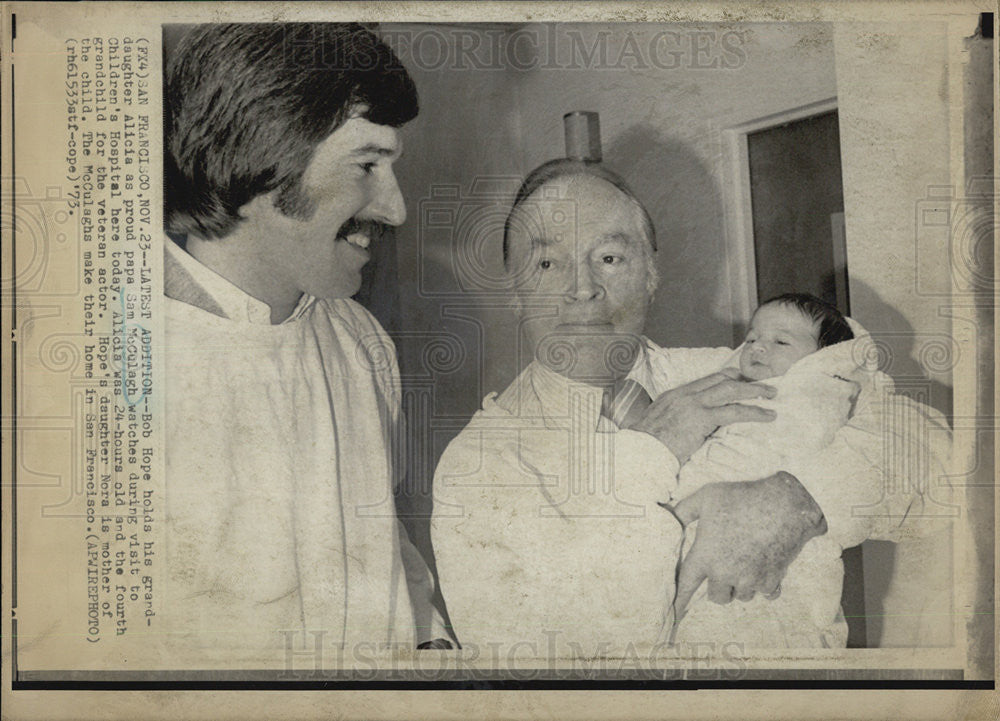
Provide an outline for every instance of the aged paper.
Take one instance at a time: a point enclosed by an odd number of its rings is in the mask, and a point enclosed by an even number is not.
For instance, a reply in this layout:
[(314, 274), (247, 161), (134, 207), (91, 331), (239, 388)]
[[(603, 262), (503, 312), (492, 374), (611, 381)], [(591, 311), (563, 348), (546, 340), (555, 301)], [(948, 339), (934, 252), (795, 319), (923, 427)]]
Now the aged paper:
[[(994, 293), (996, 51), (990, 2), (768, 5), (637, 3), (298, 3), (68, 3), (3, 3), (3, 92), (3, 643), (4, 713), (11, 718), (528, 717), (835, 718), (994, 718), (998, 712), (995, 679)], [(183, 564), (173, 552), (187, 540), (204, 556), (247, 558), (236, 579), (219, 575), (217, 594), (265, 582), (269, 562), (281, 568), (282, 525), (229, 528), (180, 540), (167, 511), (179, 496), (167, 473), (169, 414), (183, 404), (165, 390), (180, 374), (166, 359), (184, 358), (192, 375), (233, 340), (221, 332), (202, 348), (171, 346), (165, 266), (164, 70), (187, 33), (200, 24), (288, 22), (363, 22), (396, 53), (416, 85), (421, 112), (398, 132), (406, 152), (394, 166), (407, 217), (372, 247), (357, 299), (389, 334), (359, 346), (369, 369), (398, 354), (408, 476), (395, 501), (385, 494), (345, 502), (367, 537), (413, 540), (354, 606), (391, 605), (393, 619), (406, 618), (406, 576), (434, 561), (428, 516), (432, 499), (447, 508), (434, 466), (489, 393), (509, 387), (525, 364), (522, 331), (514, 317), (498, 240), (517, 185), (529, 170), (596, 137), (605, 162), (624, 177), (656, 225), (660, 285), (643, 332), (660, 346), (738, 346), (767, 279), (753, 255), (762, 235), (750, 137), (826, 114), (837, 115), (841, 203), (821, 219), (832, 240), (830, 292), (873, 335), (866, 359), (893, 380), (897, 393), (931, 410), (905, 443), (885, 450), (892, 472), (880, 500), (918, 491), (923, 502), (894, 534), (868, 535), (838, 624), (849, 648), (748, 648), (740, 641), (667, 643), (657, 637), (605, 650), (556, 632), (515, 642), (470, 641), (455, 621), (462, 649), (417, 651), (409, 637), (352, 637), (347, 620), (339, 643), (309, 621), (269, 628), (270, 646), (245, 652), (238, 638), (257, 632), (233, 603), (229, 617), (212, 622), (213, 597), (181, 614)], [(200, 397), (202, 434), (280, 424), (228, 415), (229, 398)], [(630, 552), (603, 553), (601, 539), (588, 538), (586, 561), (620, 568), (622, 599), (639, 597), (640, 579), (629, 579)], [(216, 519), (213, 504), (268, 508), (268, 493), (225, 495), (208, 483), (196, 518)], [(219, 449), (218, 457), (183, 466), (224, 470), (254, 464)], [(329, 62), (328, 51), (297, 39), (285, 48), (307, 62)], [(326, 533), (322, 506), (299, 498), (295, 512)], [(565, 126), (564, 113), (596, 112), (601, 130)], [(488, 620), (502, 587), (473, 587)], [(812, 261), (787, 254), (786, 264), (769, 270), (780, 279)], [(256, 463), (261, 476), (288, 470), (277, 453)], [(854, 519), (884, 513), (885, 506), (853, 505)], [(520, 449), (530, 448), (534, 427), (517, 426)], [(770, 203), (775, 211), (805, 207), (797, 199)], [(418, 612), (417, 626), (448, 634)], [(567, 608), (587, 608), (591, 599), (567, 599)]]

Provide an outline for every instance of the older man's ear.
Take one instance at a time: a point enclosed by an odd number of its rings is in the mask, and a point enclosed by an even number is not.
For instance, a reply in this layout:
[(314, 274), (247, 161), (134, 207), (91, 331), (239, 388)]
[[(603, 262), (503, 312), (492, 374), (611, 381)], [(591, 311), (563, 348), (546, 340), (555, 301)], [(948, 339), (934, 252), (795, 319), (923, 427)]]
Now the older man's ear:
[(650, 306), (655, 298), (656, 291), (660, 282), (660, 275), (659, 270), (656, 264), (656, 256), (655, 251), (648, 251), (644, 254), (645, 258), (647, 278), (647, 290), (648, 302)]
[(512, 288), (510, 293), (508, 302), (507, 304), (512, 313), (519, 319), (523, 318), (524, 308), (518, 293)]
[(507, 293), (507, 306), (518, 319), (522, 318), (524, 313), (524, 309), (518, 289), (519, 285), (518, 280), (512, 272), (509, 267), (505, 267), (505, 284), (504, 289)]

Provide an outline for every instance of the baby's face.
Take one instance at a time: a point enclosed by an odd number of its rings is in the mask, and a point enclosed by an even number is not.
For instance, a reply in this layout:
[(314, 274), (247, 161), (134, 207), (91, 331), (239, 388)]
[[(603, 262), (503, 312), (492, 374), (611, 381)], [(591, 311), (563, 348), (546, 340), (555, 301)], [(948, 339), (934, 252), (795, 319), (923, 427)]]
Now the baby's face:
[(783, 375), (798, 360), (818, 350), (817, 325), (815, 321), (794, 307), (780, 304), (773, 304), (759, 307), (753, 317), (740, 358), (740, 371), (748, 380), (758, 381)]

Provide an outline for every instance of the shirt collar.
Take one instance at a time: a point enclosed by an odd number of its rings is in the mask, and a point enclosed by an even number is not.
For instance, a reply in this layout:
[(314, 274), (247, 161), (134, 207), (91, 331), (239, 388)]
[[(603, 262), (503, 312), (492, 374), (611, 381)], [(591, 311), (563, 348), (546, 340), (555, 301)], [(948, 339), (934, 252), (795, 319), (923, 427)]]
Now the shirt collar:
[[(247, 293), (200, 262), (184, 250), (167, 236), (164, 243), (167, 260), (165, 274), (171, 273), (171, 263), (176, 263), (182, 273), (176, 273), (174, 278), (164, 278), (168, 296), (237, 322), (265, 325), (271, 325), (269, 305)], [(287, 323), (299, 318), (316, 299), (303, 293), (292, 313), (281, 323)], [(186, 280), (175, 277), (186, 274)]]
[(632, 369), (626, 377), (638, 383), (653, 400), (659, 395), (658, 389), (667, 387), (662, 377), (663, 373), (654, 366), (652, 360), (658, 348), (651, 340), (642, 336), (638, 355)]
[[(604, 390), (598, 387), (570, 379), (551, 370), (535, 360), (530, 367), (530, 386), (540, 406), (540, 414), (546, 427), (552, 429), (567, 428), (573, 421), (578, 422), (589, 428), (600, 430), (616, 430), (614, 424), (601, 413)], [(655, 399), (652, 370), (650, 362), (650, 341), (643, 336), (638, 356), (627, 378), (635, 380)]]

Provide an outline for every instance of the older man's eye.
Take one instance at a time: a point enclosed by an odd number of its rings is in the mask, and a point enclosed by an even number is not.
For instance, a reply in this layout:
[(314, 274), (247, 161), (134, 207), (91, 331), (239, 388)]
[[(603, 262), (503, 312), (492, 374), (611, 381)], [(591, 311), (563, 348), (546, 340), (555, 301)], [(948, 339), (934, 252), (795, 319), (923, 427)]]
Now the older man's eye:
[(603, 263), (610, 265), (620, 262), (620, 258), (618, 256), (607, 254), (609, 255), (603, 255), (601, 259)]
[(358, 163), (359, 167), (367, 174), (371, 174), (378, 163), (374, 162), (366, 162), (364, 163)]

